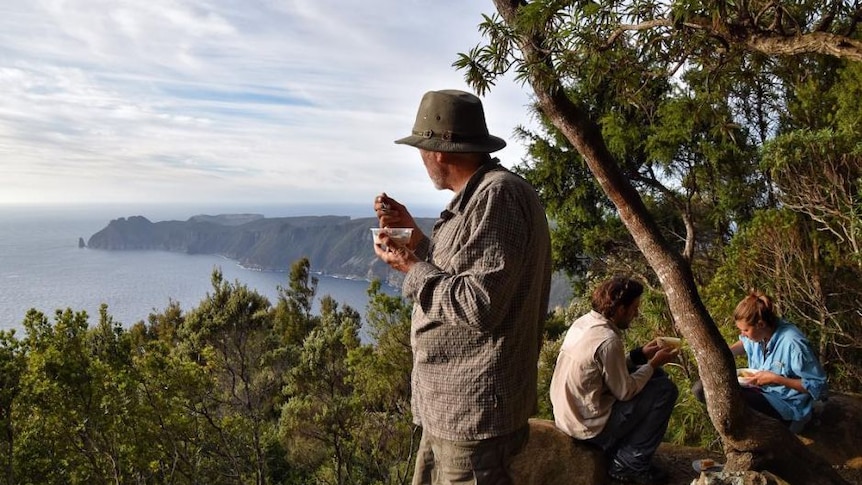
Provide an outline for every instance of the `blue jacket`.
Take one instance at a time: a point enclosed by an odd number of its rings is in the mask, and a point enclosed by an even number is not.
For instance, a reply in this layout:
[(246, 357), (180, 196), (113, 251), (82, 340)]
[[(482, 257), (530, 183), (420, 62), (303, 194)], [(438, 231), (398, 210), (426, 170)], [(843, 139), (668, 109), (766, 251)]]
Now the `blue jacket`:
[(812, 411), (814, 401), (826, 397), (828, 379), (808, 340), (796, 326), (784, 320), (779, 320), (776, 330), (768, 342), (762, 344), (751, 340), (743, 336), (740, 337), (747, 355), (749, 368), (760, 370), (767, 370), (788, 378), (801, 378), (803, 386), (808, 392), (807, 394), (782, 385), (769, 385), (761, 387), (765, 397), (772, 406), (786, 421), (800, 421), (808, 418)]

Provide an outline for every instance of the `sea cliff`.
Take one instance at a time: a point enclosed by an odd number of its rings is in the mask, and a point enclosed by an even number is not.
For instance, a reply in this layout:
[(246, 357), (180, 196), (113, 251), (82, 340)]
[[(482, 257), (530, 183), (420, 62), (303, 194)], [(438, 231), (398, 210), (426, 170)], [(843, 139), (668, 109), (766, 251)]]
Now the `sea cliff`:
[[(336, 276), (361, 279), (379, 279), (390, 284), (399, 284), (401, 277), (378, 259), (373, 252), (370, 228), (377, 225), (376, 218), (352, 218), (345, 216), (317, 216), (266, 218), (258, 214), (224, 214), (212, 216), (199, 214), (184, 221), (177, 220), (153, 222), (142, 216), (133, 216), (111, 220), (107, 226), (90, 237), (85, 245), (90, 249), (113, 250), (159, 250), (197, 254), (217, 254), (236, 261), (247, 268), (269, 271), (288, 271), (293, 263), (302, 258), (308, 258), (313, 271)], [(427, 234), (435, 220), (428, 218), (418, 218), (417, 223)]]
[[(185, 221), (167, 221), (153, 222), (142, 216), (113, 219), (106, 227), (91, 236), (85, 245), (90, 249), (113, 250), (159, 250), (197, 254), (216, 254), (236, 261), (248, 268), (266, 271), (288, 271), (293, 263), (302, 258), (307, 258), (313, 271), (333, 276), (367, 280), (378, 279), (391, 286), (400, 286), (403, 275), (391, 269), (377, 258), (373, 250), (370, 227), (377, 227), (377, 218), (352, 218), (345, 216), (315, 216), (268, 218), (258, 214), (223, 214), (219, 215), (196, 215)], [(569, 280), (560, 274), (556, 274), (552, 285), (551, 308), (567, 305), (571, 295)], [(431, 234), (434, 218), (416, 218), (417, 225), (427, 234)]]

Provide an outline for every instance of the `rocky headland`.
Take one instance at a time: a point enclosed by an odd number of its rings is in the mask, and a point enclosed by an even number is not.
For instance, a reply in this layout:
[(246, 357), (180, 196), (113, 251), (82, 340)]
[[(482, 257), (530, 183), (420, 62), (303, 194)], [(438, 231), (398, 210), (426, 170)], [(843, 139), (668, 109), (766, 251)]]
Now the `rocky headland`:
[[(196, 254), (216, 254), (236, 261), (246, 268), (267, 271), (288, 271), (293, 263), (302, 258), (308, 258), (312, 270), (328, 275), (369, 280), (377, 278), (390, 284), (398, 282), (398, 276), (376, 257), (372, 248), (372, 236), (369, 228), (376, 226), (376, 218), (353, 219), (345, 216), (322, 216), (267, 218), (258, 214), (224, 214), (220, 215), (196, 215), (184, 221), (175, 220), (154, 222), (142, 216), (123, 217), (111, 220), (107, 226), (90, 237), (86, 243), (87, 248), (105, 250), (158, 250)], [(416, 222), (429, 232), (434, 219), (421, 219)]]
[[(86, 248), (103, 250), (158, 250), (197, 254), (216, 254), (235, 261), (247, 268), (265, 271), (289, 271), (292, 264), (302, 258), (307, 258), (313, 271), (331, 276), (368, 280), (378, 279), (389, 285), (400, 286), (402, 275), (381, 262), (373, 252), (371, 228), (377, 226), (377, 218), (351, 218), (347, 216), (311, 216), (267, 218), (259, 214), (223, 214), (219, 215), (196, 215), (184, 221), (176, 220), (153, 222), (142, 216), (121, 217), (110, 221), (106, 227), (91, 236), (86, 243)], [(567, 305), (570, 296), (570, 285), (562, 275), (556, 275), (550, 307)], [(417, 224), (426, 234), (430, 234), (435, 220), (431, 218), (416, 218)]]

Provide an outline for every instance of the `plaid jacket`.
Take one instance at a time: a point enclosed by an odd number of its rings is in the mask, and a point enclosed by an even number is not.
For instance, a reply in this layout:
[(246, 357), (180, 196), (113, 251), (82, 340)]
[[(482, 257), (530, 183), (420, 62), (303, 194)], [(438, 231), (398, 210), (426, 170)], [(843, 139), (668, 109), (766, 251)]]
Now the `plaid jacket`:
[(535, 410), (538, 354), (541, 344), (543, 322), (547, 312), (551, 270), (550, 239), (546, 215), (535, 191), (525, 180), (497, 164), (497, 159), (478, 170), (460, 193), (456, 194), (435, 225), (430, 239), (426, 238), (417, 247), (416, 254), (425, 261), (413, 266), (404, 279), (402, 293), (413, 300), (411, 342), (413, 351), (412, 406), (414, 421), (433, 436), (450, 440), (479, 440), (508, 434), (524, 426)]

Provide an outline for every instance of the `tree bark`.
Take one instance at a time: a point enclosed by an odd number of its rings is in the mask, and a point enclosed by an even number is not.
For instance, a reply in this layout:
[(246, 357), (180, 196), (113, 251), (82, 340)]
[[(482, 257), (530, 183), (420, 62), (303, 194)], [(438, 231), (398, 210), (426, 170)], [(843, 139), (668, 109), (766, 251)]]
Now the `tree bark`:
[[(786, 34), (770, 29), (761, 29), (745, 22), (739, 22), (731, 28), (724, 24), (716, 24), (713, 18), (701, 17), (694, 17), (681, 24), (682, 34), (694, 31), (706, 32), (727, 44), (736, 46), (751, 52), (757, 52), (770, 56), (781, 56), (811, 54), (822, 54), (855, 62), (862, 62), (862, 42), (849, 37), (828, 32), (814, 31)], [(627, 32), (676, 27), (674, 19), (667, 18), (647, 21), (636, 24), (621, 24), (607, 39), (598, 49), (607, 49)]]
[(732, 354), (700, 298), (689, 264), (663, 237), (656, 222), (606, 146), (599, 126), (586, 112), (567, 97), (552, 62), (541, 50), (544, 39), (541, 31), (522, 32), (518, 30), (519, 9), (525, 4), (520, 0), (494, 0), (497, 11), (516, 34), (524, 65), (530, 67), (527, 78), (535, 94), (538, 108), (561, 132), (578, 151), (603, 190), (616, 207), (623, 222), (658, 278), (666, 297), (676, 327), (690, 344), (701, 372), (700, 376), (706, 391), (707, 410), (713, 424), (723, 440), (728, 459), (727, 470), (760, 469), (767, 468), (795, 485), (847, 484), (828, 464), (812, 453), (782, 424), (746, 408), (740, 396)]
[(857, 62), (862, 62), (862, 42), (826, 32), (811, 32), (800, 35), (781, 37), (752, 35), (746, 39), (745, 45), (751, 50), (769, 55), (796, 55), (812, 53), (818, 53)]

